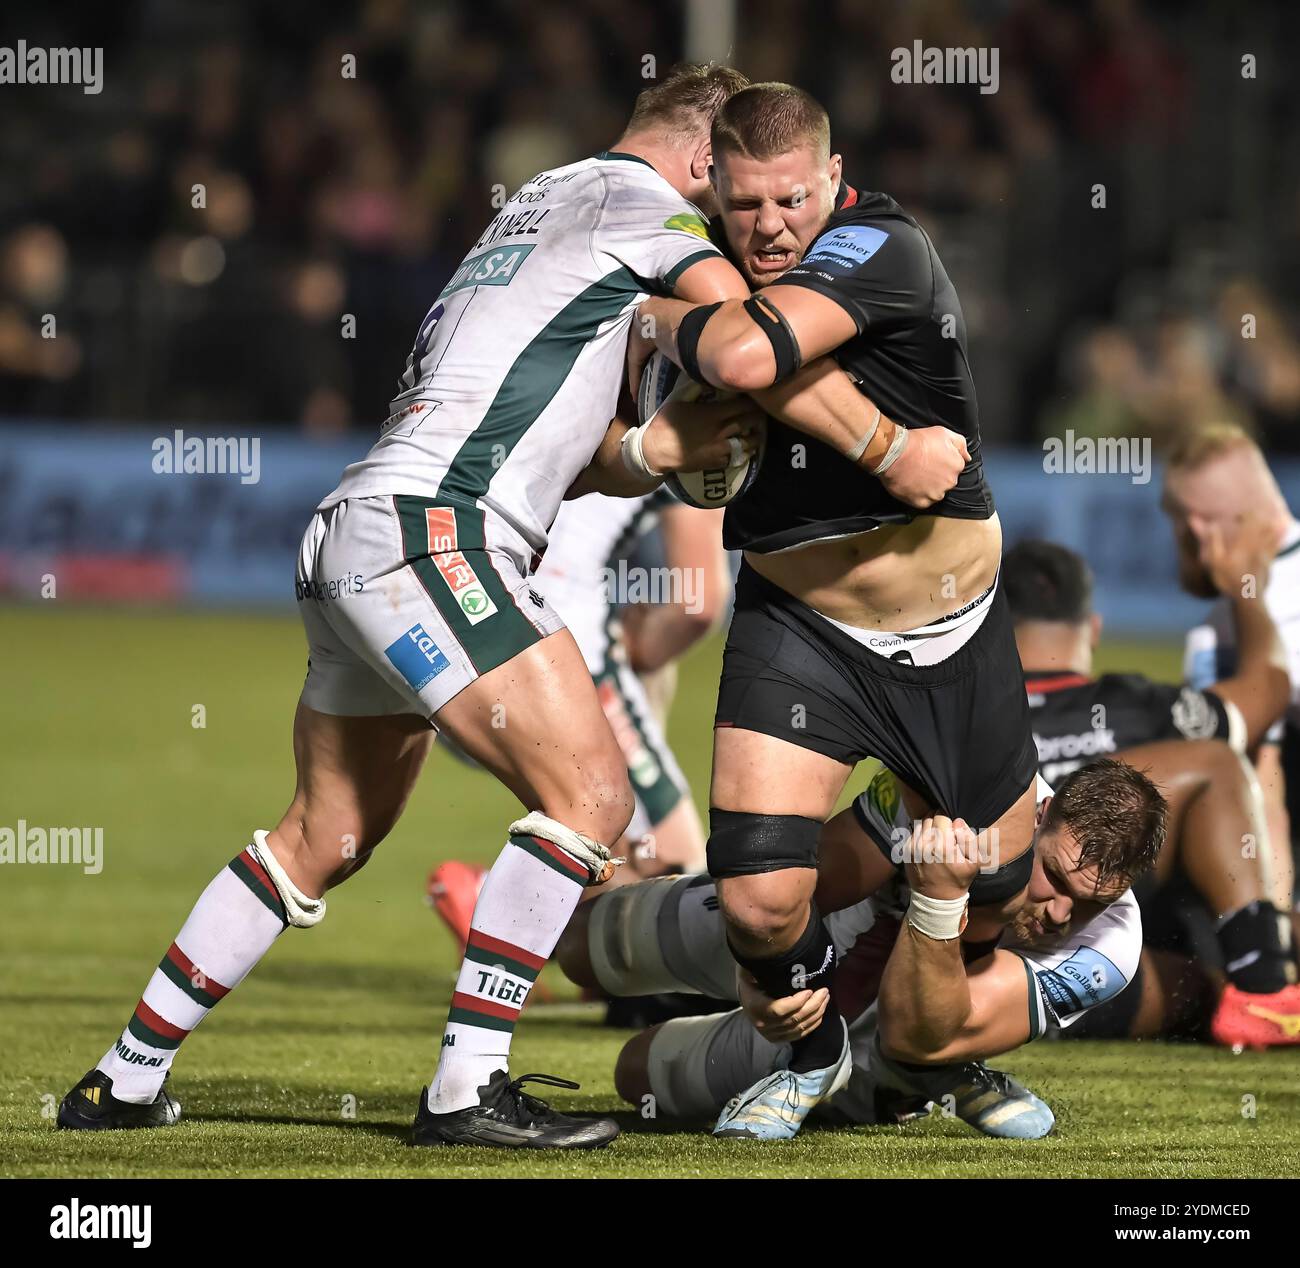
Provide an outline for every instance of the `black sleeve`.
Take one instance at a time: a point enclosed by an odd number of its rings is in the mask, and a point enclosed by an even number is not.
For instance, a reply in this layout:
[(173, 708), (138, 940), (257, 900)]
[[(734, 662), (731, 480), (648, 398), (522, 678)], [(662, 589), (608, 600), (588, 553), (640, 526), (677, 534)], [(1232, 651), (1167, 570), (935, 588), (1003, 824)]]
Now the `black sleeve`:
[(1152, 740), (1179, 739), (1230, 739), (1230, 720), (1224, 701), (1211, 691), (1201, 691), (1193, 688), (1140, 680), (1141, 686), (1138, 697), (1145, 715), (1150, 719)]
[(782, 276), (774, 286), (796, 285), (815, 290), (836, 302), (853, 318), (859, 335), (872, 326), (879, 327), (928, 315), (933, 302), (934, 276), (928, 241), (917, 227), (901, 219), (876, 217), (871, 223), (833, 223), (813, 242), (799, 264)]

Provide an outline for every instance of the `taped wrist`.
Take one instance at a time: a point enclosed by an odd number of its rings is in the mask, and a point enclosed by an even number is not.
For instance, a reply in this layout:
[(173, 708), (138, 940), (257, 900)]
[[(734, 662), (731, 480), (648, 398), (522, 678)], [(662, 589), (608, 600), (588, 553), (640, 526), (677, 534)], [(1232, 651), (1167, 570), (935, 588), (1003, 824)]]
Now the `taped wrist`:
[(676, 336), (678, 354), (682, 368), (696, 382), (702, 383), (706, 381), (700, 368), (698, 356), (698, 347), (705, 325), (721, 305), (721, 302), (698, 306), (689, 311), (678, 325)]
[(878, 431), (881, 419), (881, 411), (877, 406), (873, 420), (869, 428), (860, 439), (845, 456), (851, 461), (858, 462), (866, 451)]
[(909, 439), (909, 431), (900, 424), (895, 423), (895, 433), (885, 454), (875, 468), (868, 468), (870, 474), (874, 476), (880, 476), (890, 469), (896, 462), (901, 455)]
[(959, 937), (966, 924), (966, 913), (969, 899), (967, 894), (955, 899), (941, 899), (929, 897), (912, 891), (907, 914), (909, 923), (925, 936), (935, 940), (951, 940)]
[(791, 868), (816, 868), (818, 841), (822, 826), (821, 821), (793, 815), (767, 815), (711, 809), (707, 861), (709, 873), (716, 878), (754, 874)]
[(767, 299), (760, 295), (744, 301), (743, 308), (767, 338), (772, 348), (776, 363), (776, 374), (774, 382), (779, 382), (796, 372), (801, 367), (801, 352), (793, 330), (787, 318)]
[(632, 474), (644, 479), (661, 479), (664, 473), (653, 468), (645, 457), (643, 448), (645, 431), (650, 425), (650, 421), (635, 427), (630, 428), (624, 435), (620, 444), (620, 452), (624, 468)]

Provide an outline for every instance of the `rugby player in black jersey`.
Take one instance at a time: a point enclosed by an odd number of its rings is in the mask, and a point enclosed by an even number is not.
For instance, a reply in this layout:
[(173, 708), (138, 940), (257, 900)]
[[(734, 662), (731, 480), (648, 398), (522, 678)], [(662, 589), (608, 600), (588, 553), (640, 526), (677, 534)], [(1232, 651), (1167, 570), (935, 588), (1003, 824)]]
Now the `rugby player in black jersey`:
[[(714, 120), (712, 177), (729, 251), (757, 295), (706, 306), (653, 298), (641, 306), (641, 329), (698, 381), (753, 394), (772, 414), (806, 386), (812, 363), (849, 374), (873, 408), (860, 433), (838, 448), (770, 421), (763, 464), (752, 489), (726, 509), (724, 541), (745, 553), (724, 660), (716, 722), (708, 856), (734, 957), (774, 999), (829, 979), (836, 950), (813, 901), (818, 835), (857, 761), (875, 755), (901, 780), (912, 816), (940, 813), (991, 835), (1002, 866), (973, 885), (969, 918), (960, 898), (935, 911), (939, 923), (994, 939), (1021, 900), (1032, 868), (1036, 762), (1021, 674), (1005, 600), (996, 586), (1002, 536), (981, 464), (978, 416), (959, 298), (927, 234), (891, 197), (853, 188), (830, 149), (827, 114), (809, 95), (787, 84), (759, 84), (738, 93)], [(832, 1007), (815, 1030), (795, 1044), (786, 1086), (764, 1081), (762, 1094), (795, 1104), (790, 1135), (813, 1105), (842, 1086), (850, 1064), (844, 1023)], [(957, 476), (928, 502), (895, 497), (890, 487), (901, 464), (932, 463), (937, 453), (949, 456)], [(764, 1106), (744, 1096), (718, 1120), (717, 1135), (753, 1136)]]
[[(1051, 783), (1100, 756), (1117, 756), (1140, 767), (1158, 784), (1169, 802), (1169, 834), (1148, 881), (1137, 887), (1149, 940), (1167, 949), (1145, 952), (1132, 991), (1092, 1012), (1078, 1036), (1114, 1037), (1203, 1032), (1222, 1044), (1262, 1047), (1300, 1044), (1300, 1004), (1289, 919), (1293, 871), (1289, 842), (1270, 833), (1254, 773), (1242, 754), (1259, 743), (1288, 704), (1290, 688), (1285, 649), (1264, 600), (1275, 536), (1263, 523), (1238, 531), (1230, 544), (1217, 534), (1206, 540), (1199, 562), (1218, 594), (1232, 595), (1232, 620), (1240, 656), (1235, 673), (1205, 690), (1154, 682), (1139, 674), (1090, 674), (1102, 622), (1092, 607), (1092, 577), (1084, 559), (1061, 545), (1039, 541), (1020, 542), (1005, 555), (1000, 578), (1013, 616), (1042, 776)], [(1166, 944), (1200, 951), (1203, 939), (1216, 943), (1228, 982), (1221, 992), (1211, 986), (1203, 970)], [(1241, 577), (1255, 576), (1257, 585), (1242, 594)]]

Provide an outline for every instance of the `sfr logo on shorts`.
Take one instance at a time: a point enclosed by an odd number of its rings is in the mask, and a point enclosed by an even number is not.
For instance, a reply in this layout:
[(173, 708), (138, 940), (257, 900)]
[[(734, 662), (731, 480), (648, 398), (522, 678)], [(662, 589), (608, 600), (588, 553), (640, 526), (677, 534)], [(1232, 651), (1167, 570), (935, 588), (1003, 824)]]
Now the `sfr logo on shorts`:
[(454, 511), (449, 507), (426, 508), (426, 524), (429, 554), (434, 555), (458, 551), (457, 531)]
[(443, 507), (426, 508), (426, 523), (430, 556), (451, 590), (453, 596), (471, 625), (475, 625), (495, 614), (498, 610), (459, 547), (454, 509)]

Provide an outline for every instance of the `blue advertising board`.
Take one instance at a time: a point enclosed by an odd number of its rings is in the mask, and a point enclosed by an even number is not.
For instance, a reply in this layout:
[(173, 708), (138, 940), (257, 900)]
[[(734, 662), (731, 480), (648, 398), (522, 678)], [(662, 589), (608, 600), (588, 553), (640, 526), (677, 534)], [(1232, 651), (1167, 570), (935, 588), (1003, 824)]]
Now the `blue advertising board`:
[[(361, 432), (325, 442), (295, 433), (231, 436), (226, 469), (215, 474), (212, 449), (202, 455), (207, 473), (186, 472), (186, 446), (205, 443), (198, 432), (39, 423), (0, 431), (0, 592), (11, 598), (39, 598), (43, 577), (57, 577), (60, 598), (105, 601), (126, 599), (246, 607), (289, 607), (293, 601), (293, 571), (297, 546), (314, 505), (336, 484), (344, 467), (364, 455), (370, 439)], [(1049, 537), (1084, 553), (1096, 574), (1098, 607), (1113, 632), (1179, 634), (1197, 621), (1206, 606), (1177, 590), (1172, 532), (1159, 507), (1161, 476), (1158, 467), (1145, 483), (1126, 475), (1047, 473), (1039, 451), (986, 451), (987, 467), (1008, 546), (1027, 536)], [(1300, 508), (1300, 463), (1273, 464), (1290, 505)]]

